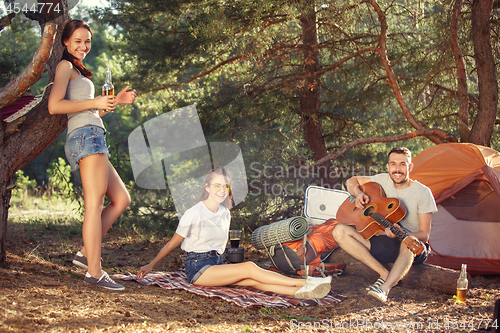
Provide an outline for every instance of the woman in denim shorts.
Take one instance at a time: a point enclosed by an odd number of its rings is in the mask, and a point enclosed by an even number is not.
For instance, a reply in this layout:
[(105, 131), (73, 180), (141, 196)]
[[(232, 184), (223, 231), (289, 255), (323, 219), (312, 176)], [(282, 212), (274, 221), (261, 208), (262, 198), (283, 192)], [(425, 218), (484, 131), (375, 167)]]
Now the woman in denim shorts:
[[(91, 48), (92, 32), (89, 26), (83, 20), (72, 20), (65, 25), (61, 39), (64, 49), (62, 59), (57, 68), (49, 99), (48, 107), (51, 114), (68, 114), (68, 133), (65, 148), (65, 153), (73, 171), (80, 169), (84, 198), (85, 212), (82, 231), (84, 246), (75, 256), (73, 263), (87, 270), (84, 280), (89, 283), (109, 289), (124, 290), (123, 286), (116, 283), (101, 269), (101, 239), (117, 218), (130, 203), (130, 197), (122, 181), (108, 159), (109, 154), (105, 139), (106, 131), (101, 118), (109, 111), (113, 111), (116, 105), (126, 103), (132, 103), (136, 96), (135, 91), (128, 91), (128, 86), (116, 95), (94, 97), (94, 85), (90, 79), (93, 74), (81, 63)], [(105, 195), (109, 198), (110, 204), (103, 209)]]
[(275, 272), (262, 269), (252, 262), (248, 262), (233, 264), (224, 264), (222, 257), (227, 243), (230, 223), (230, 215), (229, 210), (231, 206), (232, 194), (230, 183), (230, 176), (226, 169), (220, 167), (211, 171), (206, 177), (198, 202), (185, 212), (174, 235), (150, 264), (141, 267), (138, 273), (138, 278), (142, 278), (148, 273), (166, 256), (179, 245), (187, 254), (185, 262), (185, 270), (188, 282), (204, 286), (219, 286), (234, 285), (251, 287), (265, 291), (269, 291), (300, 298), (320, 298), (326, 296), (330, 290), (331, 277), (323, 278), (308, 277), (307, 280), (287, 277)]

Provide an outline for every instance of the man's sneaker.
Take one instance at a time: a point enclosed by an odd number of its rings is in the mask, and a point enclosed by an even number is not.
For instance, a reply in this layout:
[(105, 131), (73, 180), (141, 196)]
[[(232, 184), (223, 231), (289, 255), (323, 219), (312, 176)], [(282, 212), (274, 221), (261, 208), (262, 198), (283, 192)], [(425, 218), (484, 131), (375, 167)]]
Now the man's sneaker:
[(106, 272), (103, 272), (102, 276), (98, 279), (93, 277), (87, 272), (84, 278), (84, 281), (94, 285), (97, 286), (108, 289), (120, 291), (125, 289), (124, 286), (117, 283), (110, 278)]
[(319, 281), (311, 280), (308, 278), (305, 285), (296, 292), (294, 296), (299, 299), (319, 298), (323, 298), (330, 292), (331, 288), (331, 283), (319, 283)]
[(88, 268), (87, 258), (79, 251), (78, 251), (75, 256), (72, 262), (75, 265), (83, 269), (87, 270)]
[(385, 283), (385, 280), (381, 278), (379, 278), (378, 280), (368, 287), (366, 287), (366, 290), (369, 291), (373, 288), (378, 288), (383, 284)]
[(386, 302), (387, 300), (387, 296), (383, 290), (381, 288), (377, 287), (372, 287), (368, 292), (367, 294), (373, 297), (382, 302)]

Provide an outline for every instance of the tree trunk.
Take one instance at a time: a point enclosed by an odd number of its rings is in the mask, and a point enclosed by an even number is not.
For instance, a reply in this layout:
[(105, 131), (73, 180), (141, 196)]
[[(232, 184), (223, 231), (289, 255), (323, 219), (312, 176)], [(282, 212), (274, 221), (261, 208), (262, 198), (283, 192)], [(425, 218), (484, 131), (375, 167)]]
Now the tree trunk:
[(492, 135), (496, 119), (498, 96), (498, 85), (496, 75), (495, 61), (491, 45), (490, 27), (489, 29), (493, 0), (474, 0), (472, 7), (472, 37), (474, 48), (474, 55), (477, 67), (479, 96), (479, 109), (470, 134), (469, 142), (490, 147), (490, 139)]
[[(410, 270), (400, 283), (404, 286), (412, 288), (427, 288), (451, 295), (456, 293), (456, 283), (461, 272), (428, 264), (412, 266)], [(344, 274), (368, 278), (374, 281), (379, 278), (379, 275), (374, 271), (348, 254), (343, 249), (338, 249), (329, 257), (329, 262), (345, 262), (346, 266), (344, 270)], [(386, 265), (389, 269), (392, 265), (392, 264)]]
[(6, 174), (0, 174), (0, 222), (0, 261), (0, 266), (5, 267), (6, 245), (7, 223), (6, 223), (8, 216), (8, 211), (11, 195), (11, 188), (7, 189), (10, 184), (11, 186), (12, 178), (9, 179)]
[(462, 142), (468, 142), (470, 132), (469, 127), (469, 105), (467, 81), (467, 75), (462, 53), (460, 48), (458, 34), (459, 28), (459, 24), (461, 17), (462, 0), (455, 0), (451, 22), (450, 35), (450, 42), (453, 58), (454, 56), (457, 75), (457, 81), (459, 109), (459, 128), (460, 138)]
[[(313, 158), (316, 162), (328, 154), (321, 124), (320, 110), (321, 100), (320, 61), (316, 21), (315, 3), (314, 0), (304, 2), (303, 13), (300, 19), (302, 27), (302, 44), (304, 59), (305, 78), (300, 82), (301, 86), (299, 87), (300, 95), (300, 112), (304, 129), (304, 136), (307, 143), (313, 154)], [(334, 184), (334, 180), (329, 177), (329, 170), (330, 162), (328, 161), (322, 165), (318, 165), (316, 170), (321, 181), (321, 185), (326, 187), (333, 188)]]
[[(47, 147), (65, 130), (67, 122), (67, 115), (61, 115), (53, 116), (48, 113), (48, 96), (50, 92), (50, 86), (46, 91), (41, 102), (26, 115), (10, 123), (0, 122), (0, 238), (0, 266), (6, 267), (6, 252), (5, 245), (7, 230), (8, 211), (14, 176), (16, 172), (34, 158)], [(63, 48), (60, 41), (63, 24), (69, 17), (67, 4), (64, 0), (63, 14), (50, 22), (56, 25), (57, 29), (56, 35), (52, 42), (51, 53), (48, 61), (49, 81), (53, 81), (56, 65), (60, 61)], [(22, 78), (17, 81), (21, 86), (27, 83)], [(38, 63), (38, 59), (34, 58), (33, 63)], [(15, 90), (19, 87), (8, 87)], [(40, 71), (46, 65), (42, 65)]]

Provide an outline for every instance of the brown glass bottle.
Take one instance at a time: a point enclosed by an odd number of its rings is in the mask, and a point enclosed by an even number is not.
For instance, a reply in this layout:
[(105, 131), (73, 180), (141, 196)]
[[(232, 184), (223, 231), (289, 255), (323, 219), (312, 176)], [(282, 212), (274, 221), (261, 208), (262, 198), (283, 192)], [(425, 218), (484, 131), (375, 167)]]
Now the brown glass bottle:
[(457, 282), (457, 291), (456, 300), (460, 302), (465, 302), (466, 300), (466, 296), (468, 288), (468, 282), (466, 270), (467, 266), (466, 264), (462, 264), (461, 268), (461, 272), (459, 278)]
[[(102, 95), (105, 96), (110, 95), (114, 95), (114, 87), (111, 81), (111, 75), (110, 68), (106, 68), (106, 76), (104, 85), (102, 87)], [(110, 112), (115, 111), (112, 109), (107, 109), (103, 111)]]

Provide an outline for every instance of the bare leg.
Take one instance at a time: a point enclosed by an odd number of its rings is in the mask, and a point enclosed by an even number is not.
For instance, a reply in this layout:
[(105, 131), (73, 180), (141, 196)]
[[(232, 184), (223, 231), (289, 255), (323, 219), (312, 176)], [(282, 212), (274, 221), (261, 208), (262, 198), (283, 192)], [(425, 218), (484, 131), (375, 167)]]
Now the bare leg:
[(205, 271), (194, 283), (198, 285), (209, 286), (222, 286), (231, 285), (250, 286), (261, 290), (274, 292), (294, 296), (295, 292), (305, 285), (306, 280), (287, 277), (277, 273), (262, 269), (252, 262), (245, 262), (237, 264), (212, 266)]
[[(101, 217), (102, 232), (101, 237), (104, 236), (111, 226), (123, 211), (127, 208), (130, 203), (130, 197), (122, 181), (114, 168), (109, 161), (107, 161), (108, 167), (108, 183), (107, 190), (105, 194), (110, 200), (110, 203), (102, 210)], [(82, 254), (87, 257), (85, 246), (81, 250)]]
[(100, 263), (101, 251), (102, 226), (101, 217), (102, 209), (104, 202), (104, 196), (107, 191), (108, 181), (109, 177), (108, 156), (104, 154), (94, 154), (82, 158), (79, 163), (84, 194), (84, 202), (85, 210), (82, 233), (88, 264), (88, 271), (94, 278), (99, 278), (102, 274)]
[(373, 257), (369, 251), (370, 249), (370, 242), (364, 239), (356, 229), (350, 226), (342, 224), (338, 224), (333, 230), (332, 235), (340, 247), (350, 255), (378, 273), (383, 280), (387, 279), (389, 272), (384, 266)]
[(284, 295), (294, 296), (296, 292), (301, 288), (299, 287), (294, 287), (279, 285), (260, 283), (252, 279), (244, 279), (246, 280), (242, 280), (239, 282), (233, 284), (235, 285), (248, 287), (252, 287), (263, 291), (268, 291), (281, 294)]
[(380, 287), (385, 293), (387, 295), (392, 287), (395, 285), (404, 277), (411, 267), (414, 259), (413, 253), (408, 249), (404, 243), (401, 243), (400, 251), (399, 255), (394, 264), (387, 278), (383, 284)]
[(102, 227), (103, 235), (108, 231), (111, 226), (125, 209), (130, 205), (131, 199), (129, 194), (118, 174), (114, 168), (108, 160), (109, 173), (108, 188), (106, 195), (110, 200), (110, 204), (106, 206), (101, 215), (102, 221)]

